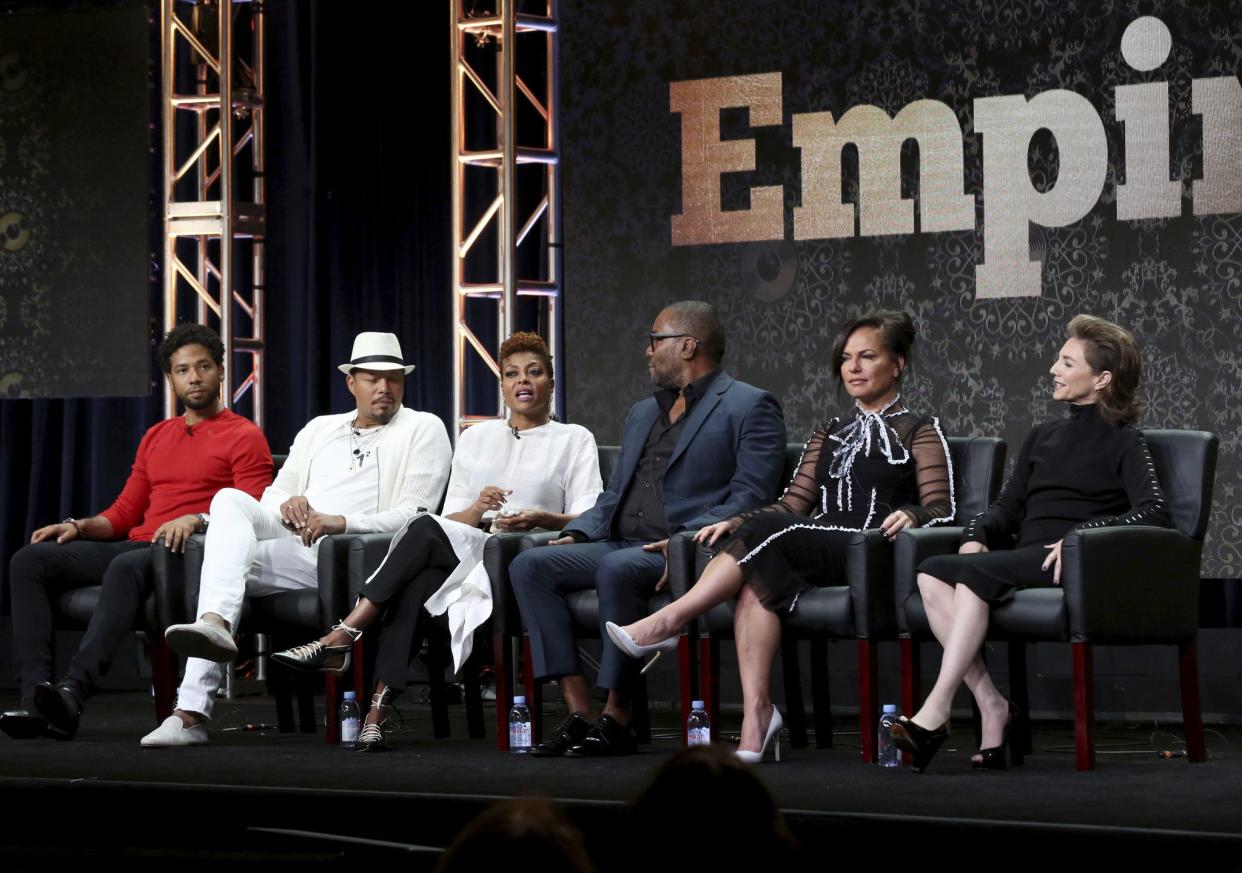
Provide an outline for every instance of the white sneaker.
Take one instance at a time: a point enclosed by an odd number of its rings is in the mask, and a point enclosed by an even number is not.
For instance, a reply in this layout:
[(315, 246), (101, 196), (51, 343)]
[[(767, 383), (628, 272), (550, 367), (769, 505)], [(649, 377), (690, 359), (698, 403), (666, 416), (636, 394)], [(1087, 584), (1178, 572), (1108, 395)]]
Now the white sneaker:
[(236, 659), (238, 652), (236, 644), (230, 632), (221, 627), (200, 619), (192, 623), (172, 625), (165, 630), (166, 641), (175, 652), (185, 657), (195, 657), (219, 663), (227, 663)]
[(154, 730), (142, 738), (140, 742), (141, 746), (147, 748), (162, 748), (201, 745), (206, 743), (208, 739), (205, 725), (201, 723), (191, 727), (187, 726), (178, 716), (172, 715), (167, 718)]

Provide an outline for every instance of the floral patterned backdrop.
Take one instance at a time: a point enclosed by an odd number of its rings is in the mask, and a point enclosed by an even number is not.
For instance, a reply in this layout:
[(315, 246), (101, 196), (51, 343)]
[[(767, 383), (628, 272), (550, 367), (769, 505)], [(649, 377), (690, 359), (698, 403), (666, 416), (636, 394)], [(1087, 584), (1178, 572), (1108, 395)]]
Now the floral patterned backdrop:
[(147, 395), (150, 389), (149, 254), (150, 79), (147, 11), (140, 5), (103, 10), (82, 9), (55, 13), (7, 15), (0, 33), (0, 398)]
[[(1242, 4), (1121, 0), (825, 3), (818, 0), (704, 0), (679, 4), (648, 0), (603, 4), (562, 0), (561, 88), (564, 173), (567, 410), (571, 419), (592, 429), (601, 443), (617, 441), (626, 407), (649, 391), (642, 352), (646, 331), (663, 304), (686, 297), (710, 300), (724, 312), (730, 342), (725, 364), (734, 375), (772, 391), (784, 405), (791, 440), (799, 440), (840, 405), (827, 356), (836, 329), (846, 318), (878, 306), (910, 311), (919, 332), (914, 372), (904, 391), (912, 406), (938, 413), (950, 434), (999, 434), (1009, 441), (1011, 458), (1031, 424), (1058, 415), (1046, 372), (1071, 316), (1086, 311), (1115, 320), (1134, 331), (1144, 355), (1147, 427), (1203, 428), (1220, 434), (1221, 452), (1204, 576), (1242, 577), (1242, 460), (1239, 456), (1242, 409), (1234, 401), (1242, 375), (1242, 214), (1193, 216), (1190, 180), (1202, 174), (1201, 122), (1191, 111), (1191, 78), (1237, 75), (1242, 66)], [(793, 241), (791, 211), (801, 204), (799, 153), (791, 144), (790, 114), (828, 110), (837, 118), (854, 104), (875, 104), (891, 114), (923, 97), (943, 101), (957, 113), (965, 143), (965, 191), (978, 198), (975, 231)], [(1040, 297), (975, 300), (975, 265), (983, 260), (982, 143), (973, 128), (973, 99), (1010, 94), (1034, 95), (1054, 88), (1073, 90), (1090, 100), (1105, 124), (1110, 172), (1099, 201), (1087, 216), (1065, 228), (1031, 227), (1031, 248), (1045, 259)], [(681, 211), (680, 119), (669, 111), (669, 83), (676, 81), (774, 71), (783, 74), (783, 126), (749, 128), (745, 109), (721, 112), (721, 136), (755, 139), (757, 170), (723, 177), (724, 209), (746, 208), (749, 187), (783, 184), (787, 232), (782, 242), (672, 247), (669, 216)], [(1181, 217), (1118, 221), (1114, 192), (1124, 176), (1123, 130), (1113, 108), (1116, 85), (1169, 82), (1173, 177), (1184, 179)], [(1173, 52), (1157, 70), (1138, 73), (1122, 60), (1119, 46), (1126, 26), (1142, 15), (1158, 16), (1173, 34)], [(1056, 182), (1056, 145), (1036, 136), (1028, 158), (1032, 181), (1040, 189)], [(847, 153), (843, 175), (846, 200), (857, 197), (857, 160)], [(917, 192), (916, 162), (903, 159), (905, 197)]]

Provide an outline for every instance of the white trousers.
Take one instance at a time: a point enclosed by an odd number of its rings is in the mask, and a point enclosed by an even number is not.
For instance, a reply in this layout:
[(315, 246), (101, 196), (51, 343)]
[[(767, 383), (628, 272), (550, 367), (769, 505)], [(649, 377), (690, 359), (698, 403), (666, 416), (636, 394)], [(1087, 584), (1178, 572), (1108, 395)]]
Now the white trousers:
[[(197, 614), (216, 613), (236, 629), (245, 596), (261, 596), (312, 587), (317, 584), (317, 543), (311, 547), (303, 545), (299, 536), (284, 527), (279, 516), (265, 509), (250, 494), (227, 487), (216, 494), (210, 506), (211, 522), (205, 539), (204, 558)], [(189, 657), (178, 693), (178, 708), (210, 718), (216, 694), (230, 665)]]

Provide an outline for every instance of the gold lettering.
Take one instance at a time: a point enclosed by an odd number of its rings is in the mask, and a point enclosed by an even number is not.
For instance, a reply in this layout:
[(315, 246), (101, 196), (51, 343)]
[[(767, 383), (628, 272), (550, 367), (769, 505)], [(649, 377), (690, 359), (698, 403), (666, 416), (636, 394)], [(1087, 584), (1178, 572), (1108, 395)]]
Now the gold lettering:
[(782, 122), (781, 73), (770, 73), (670, 83), (670, 110), (681, 115), (682, 141), (682, 212), (671, 217), (672, 245), (686, 245), (784, 239), (783, 187), (779, 186), (754, 187), (750, 189), (751, 209), (722, 211), (720, 174), (755, 170), (755, 142), (751, 139), (720, 141), (719, 112), (725, 107), (749, 107), (751, 127), (778, 125)]

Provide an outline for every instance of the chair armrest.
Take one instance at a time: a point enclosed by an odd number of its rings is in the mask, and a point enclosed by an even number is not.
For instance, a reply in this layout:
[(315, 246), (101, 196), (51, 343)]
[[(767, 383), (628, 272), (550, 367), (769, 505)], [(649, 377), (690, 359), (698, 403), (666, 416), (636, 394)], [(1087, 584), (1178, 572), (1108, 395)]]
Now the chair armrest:
[(1062, 545), (1062, 584), (1064, 589), (1071, 641), (1105, 644), (1180, 642), (1195, 638), (1198, 628), (1201, 543), (1174, 529), (1137, 526), (1088, 529), (1066, 536)]
[(699, 545), (692, 540), (698, 531), (682, 531), (669, 538), (668, 553), (669, 589), (674, 599), (684, 596), (700, 575), (703, 564), (699, 561)]
[(519, 609), (509, 579), (509, 565), (523, 549), (523, 543), (529, 535), (521, 532), (503, 532), (491, 535), (484, 545), (483, 563), (491, 585), (493, 601), (493, 631), (501, 634), (520, 635), (522, 626)]
[(350, 590), (350, 556), (355, 542), (365, 537), (392, 537), (392, 533), (368, 534), (345, 534), (328, 535), (319, 543), (317, 557), (317, 582), (321, 614), (324, 624), (342, 620), (352, 607), (353, 601)]
[(524, 551), (530, 548), (541, 547), (560, 537), (562, 532), (556, 531), (540, 531), (538, 532), (517, 534), (520, 538), (519, 547), (519, 551)]
[(894, 587), (895, 609), (898, 631), (903, 636), (908, 636), (909, 630), (905, 612), (906, 601), (917, 591), (917, 569), (920, 563), (927, 558), (939, 555), (956, 554), (963, 531), (962, 527), (937, 527), (905, 529), (897, 536), (894, 546)]
[(855, 633), (859, 639), (893, 639), (896, 635), (893, 559), (894, 552), (892, 544), (877, 528), (850, 535), (846, 563), (846, 582), (850, 591), (850, 601)]
[(175, 553), (165, 547), (162, 539), (151, 544), (153, 571), (153, 589), (156, 599), (155, 617), (159, 627), (148, 629), (154, 631), (161, 631), (172, 625), (192, 620), (188, 590), (188, 565), (193, 562), (195, 583), (193, 603), (197, 601), (198, 580), (201, 574), (203, 537), (200, 533), (190, 536), (183, 553)]

